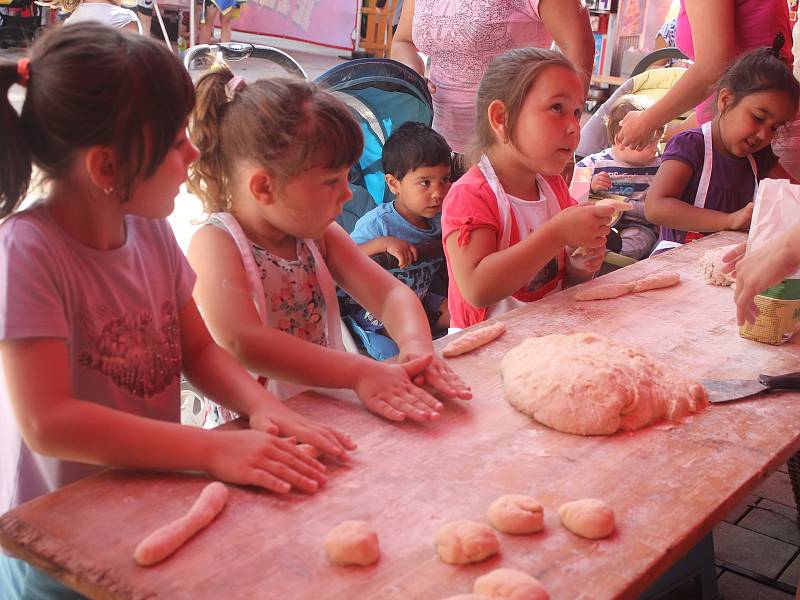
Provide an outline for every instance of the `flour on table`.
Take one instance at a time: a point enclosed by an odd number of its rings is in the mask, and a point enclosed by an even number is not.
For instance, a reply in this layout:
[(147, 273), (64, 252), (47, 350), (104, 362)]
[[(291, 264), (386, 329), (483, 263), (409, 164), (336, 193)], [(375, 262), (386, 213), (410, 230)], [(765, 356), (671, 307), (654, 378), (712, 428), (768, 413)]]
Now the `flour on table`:
[(442, 561), (451, 564), (463, 564), (481, 561), (499, 552), (499, 540), (494, 530), (486, 524), (469, 521), (455, 521), (442, 526), (437, 532), (435, 538), (435, 545), (437, 553)]
[(565, 527), (577, 535), (590, 539), (599, 539), (609, 536), (615, 529), (615, 518), (613, 510), (609, 507), (602, 500), (590, 498), (564, 503), (558, 510), (560, 520)]
[(329, 532), (324, 540), (324, 548), (331, 561), (340, 565), (369, 565), (375, 562), (380, 556), (379, 542), (377, 534), (371, 525), (364, 521), (344, 521)]
[(506, 400), (515, 408), (547, 426), (563, 432), (581, 435), (610, 435), (619, 430), (635, 430), (664, 419), (676, 421), (705, 407), (708, 401), (706, 391), (700, 384), (688, 377), (677, 367), (669, 365), (623, 343), (594, 334), (579, 333), (568, 335), (557, 334), (528, 339), (508, 352), (500, 362)]
[(548, 592), (539, 580), (523, 572), (514, 569), (504, 568), (499, 568), (479, 577), (474, 584), (474, 592), (486, 595), (492, 599), (503, 600), (550, 600)]

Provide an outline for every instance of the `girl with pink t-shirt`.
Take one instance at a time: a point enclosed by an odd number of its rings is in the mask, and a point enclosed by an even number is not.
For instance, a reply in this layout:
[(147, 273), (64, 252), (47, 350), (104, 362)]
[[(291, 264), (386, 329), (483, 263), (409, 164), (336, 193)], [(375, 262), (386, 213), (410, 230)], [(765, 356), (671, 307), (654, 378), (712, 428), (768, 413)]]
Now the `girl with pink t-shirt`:
[[(559, 174), (573, 154), (579, 140), (580, 122), (584, 97), (580, 77), (574, 66), (559, 52), (528, 48), (509, 51), (493, 60), (478, 88), (476, 128), (467, 158), (473, 166), (450, 190), (443, 205), (442, 232), (450, 279), (448, 297), (452, 328), (464, 328), (560, 289), (565, 281), (585, 280), (598, 270), (603, 260), (609, 219), (613, 211), (610, 207), (576, 206)], [(586, 249), (580, 256), (572, 257), (572, 249), (579, 247)]]

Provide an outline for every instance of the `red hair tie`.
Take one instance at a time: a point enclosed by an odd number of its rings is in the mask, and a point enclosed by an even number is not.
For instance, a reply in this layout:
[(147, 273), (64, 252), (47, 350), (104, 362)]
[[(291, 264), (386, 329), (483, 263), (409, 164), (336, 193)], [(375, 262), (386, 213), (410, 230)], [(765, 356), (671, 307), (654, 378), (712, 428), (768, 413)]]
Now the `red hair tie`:
[(23, 87), (26, 87), (29, 81), (30, 77), (30, 58), (22, 58), (18, 60), (17, 67), (17, 83)]

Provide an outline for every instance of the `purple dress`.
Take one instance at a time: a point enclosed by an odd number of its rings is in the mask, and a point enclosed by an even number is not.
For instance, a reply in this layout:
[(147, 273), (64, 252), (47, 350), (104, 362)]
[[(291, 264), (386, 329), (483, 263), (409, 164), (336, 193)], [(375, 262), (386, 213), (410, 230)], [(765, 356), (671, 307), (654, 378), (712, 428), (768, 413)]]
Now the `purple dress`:
[[(706, 208), (728, 213), (734, 212), (746, 206), (753, 198), (756, 183), (750, 162), (746, 157), (740, 158), (729, 157), (714, 149), (712, 171), (705, 203)], [(704, 161), (704, 138), (701, 129), (697, 128), (680, 133), (670, 140), (662, 157), (662, 164), (669, 160), (678, 160), (690, 166), (694, 172), (679, 199), (693, 206), (697, 192)], [(753, 154), (759, 175), (762, 179), (776, 163), (777, 159), (769, 145)], [(687, 232), (668, 228), (661, 226), (659, 239), (684, 243)]]

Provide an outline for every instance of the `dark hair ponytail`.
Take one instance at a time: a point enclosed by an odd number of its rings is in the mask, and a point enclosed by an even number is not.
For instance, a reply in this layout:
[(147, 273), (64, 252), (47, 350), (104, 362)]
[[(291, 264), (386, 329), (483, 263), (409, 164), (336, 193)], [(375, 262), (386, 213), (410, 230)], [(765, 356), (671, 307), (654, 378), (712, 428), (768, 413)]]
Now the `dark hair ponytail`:
[(0, 219), (12, 212), (28, 189), (32, 170), (30, 152), (26, 142), (20, 117), (11, 104), (8, 96), (11, 85), (18, 81), (18, 63), (3, 61), (0, 65), (0, 130), (2, 134), (0, 138)]
[(0, 62), (0, 91), (6, 90), (6, 97), (0, 100), (0, 123), (3, 133), (0, 137), (0, 192), (2, 196), (1, 217), (12, 211), (25, 193), (33, 162), (47, 180), (63, 179), (73, 168), (77, 152), (95, 145), (109, 146), (115, 152), (120, 168), (115, 186), (123, 199), (128, 197), (138, 177), (152, 175), (161, 163), (194, 104), (194, 91), (190, 77), (180, 62), (163, 44), (142, 36), (94, 23), (83, 23), (79, 26), (58, 27), (42, 36), (31, 48), (27, 88), (20, 118), (16, 117), (7, 99), (7, 90), (16, 78), (16, 64)]
[(781, 56), (781, 51), (785, 42), (783, 34), (779, 33), (775, 36), (772, 46), (755, 49), (742, 55), (725, 71), (718, 85), (717, 94), (723, 89), (728, 89), (733, 93), (734, 99), (729, 108), (733, 108), (743, 97), (756, 93), (768, 91), (776, 91), (785, 92), (796, 107), (800, 101), (800, 84), (794, 76), (790, 67)]

